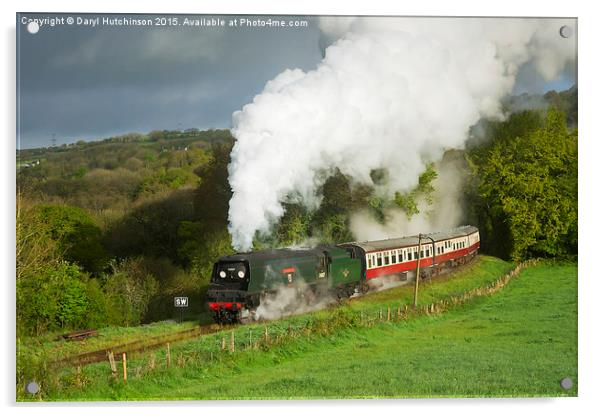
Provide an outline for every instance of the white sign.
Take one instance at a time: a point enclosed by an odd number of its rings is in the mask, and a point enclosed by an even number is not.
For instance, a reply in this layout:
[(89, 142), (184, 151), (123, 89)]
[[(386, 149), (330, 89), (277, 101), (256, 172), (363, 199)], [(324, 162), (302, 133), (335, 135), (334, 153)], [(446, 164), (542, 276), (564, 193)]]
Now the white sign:
[(174, 297), (174, 306), (177, 307), (188, 307), (188, 297)]

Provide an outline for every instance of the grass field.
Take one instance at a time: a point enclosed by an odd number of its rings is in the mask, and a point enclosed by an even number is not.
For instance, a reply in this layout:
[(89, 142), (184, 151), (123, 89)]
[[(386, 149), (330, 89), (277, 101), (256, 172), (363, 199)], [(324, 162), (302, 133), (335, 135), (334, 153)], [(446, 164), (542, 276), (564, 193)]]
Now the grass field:
[[(39, 399), (52, 400), (262, 399), (352, 398), (369, 397), (520, 396), (577, 396), (577, 268), (575, 264), (542, 263), (526, 270), (495, 295), (477, 298), (442, 314), (429, 316), (414, 316), (404, 320), (382, 321), (376, 317), (386, 307), (410, 303), (412, 287), (402, 287), (369, 295), (339, 307), (270, 323), (239, 327), (234, 330), (236, 351), (232, 353), (220, 350), (221, 341), (230, 339), (229, 333), (206, 336), (172, 345), (170, 368), (166, 367), (164, 350), (131, 358), (128, 362), (128, 383), (111, 376), (107, 363), (85, 366), (78, 375), (74, 369), (65, 370), (43, 383)], [(509, 270), (511, 265), (495, 258), (481, 257), (477, 262), (458, 272), (422, 286), (420, 299), (424, 302), (445, 298), (491, 282)], [(571, 376), (575, 386), (567, 392), (560, 387), (560, 380)], [(18, 399), (31, 399), (20, 392)], [(270, 336), (263, 340), (266, 326)]]

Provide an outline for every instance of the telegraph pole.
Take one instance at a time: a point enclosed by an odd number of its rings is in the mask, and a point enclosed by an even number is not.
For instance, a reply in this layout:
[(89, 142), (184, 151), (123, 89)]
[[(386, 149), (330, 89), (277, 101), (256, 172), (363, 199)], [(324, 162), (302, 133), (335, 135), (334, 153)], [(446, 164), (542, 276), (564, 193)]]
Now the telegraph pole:
[(414, 299), (414, 308), (417, 308), (418, 290), (420, 274), (420, 270), (421, 250), (421, 238), (422, 236), (419, 232), (418, 237), (418, 258), (416, 272), (415, 280)]

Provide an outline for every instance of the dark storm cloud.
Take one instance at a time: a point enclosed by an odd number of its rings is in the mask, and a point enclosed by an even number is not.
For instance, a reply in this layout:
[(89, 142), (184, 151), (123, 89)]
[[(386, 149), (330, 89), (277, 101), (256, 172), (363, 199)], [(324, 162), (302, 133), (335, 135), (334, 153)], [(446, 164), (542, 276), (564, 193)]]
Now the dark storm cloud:
[[(59, 143), (100, 138), (130, 132), (147, 132), (154, 129), (205, 128), (230, 128), (231, 114), (253, 99), (263, 88), (266, 82), (287, 68), (313, 69), (321, 59), (323, 50), (337, 38), (320, 33), (317, 18), (298, 16), (280, 18), (286, 20), (308, 20), (307, 28), (255, 28), (99, 26), (95, 28), (73, 25), (42, 26), (37, 34), (29, 34), (21, 19), (70, 16), (57, 14), (19, 14), (17, 18), (18, 50), (18, 80), (19, 148), (48, 146), (53, 135)], [(513, 93), (543, 93), (550, 89), (566, 89), (575, 82), (575, 65), (567, 67), (559, 80), (547, 83), (530, 64), (521, 67)], [(114, 15), (80, 15), (84, 17), (121, 17)], [(153, 18), (153, 15), (128, 15), (132, 18)], [(238, 16), (220, 16), (224, 19), (238, 19)], [(166, 16), (177, 17), (181, 22), (185, 16)], [(204, 16), (186, 16), (198, 19)]]
[[(310, 18), (308, 28), (276, 28), (106, 27), (91, 28), (72, 25), (44, 27), (35, 35), (29, 34), (18, 16), (20, 148), (47, 146), (54, 133), (59, 143), (107, 136), (133, 131), (145, 132), (154, 129), (229, 127), (232, 112), (239, 109), (261, 91), (265, 83), (286, 68), (298, 67), (306, 70), (314, 67), (321, 58), (318, 42), (319, 34), (316, 22)], [(24, 14), (27, 18), (45, 17), (49, 15)]]

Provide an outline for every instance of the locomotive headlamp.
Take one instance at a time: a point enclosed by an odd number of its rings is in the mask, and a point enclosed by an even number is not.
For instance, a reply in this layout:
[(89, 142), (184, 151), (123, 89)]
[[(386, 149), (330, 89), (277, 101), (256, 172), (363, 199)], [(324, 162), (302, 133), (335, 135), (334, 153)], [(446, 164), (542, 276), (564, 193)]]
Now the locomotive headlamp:
[(244, 271), (240, 270), (242, 271), (238, 271), (238, 277), (242, 279), (242, 277), (243, 279), (245, 275)]
[(224, 271), (220, 271), (219, 275), (220, 275), (221, 278), (225, 278), (226, 276), (226, 272)]

